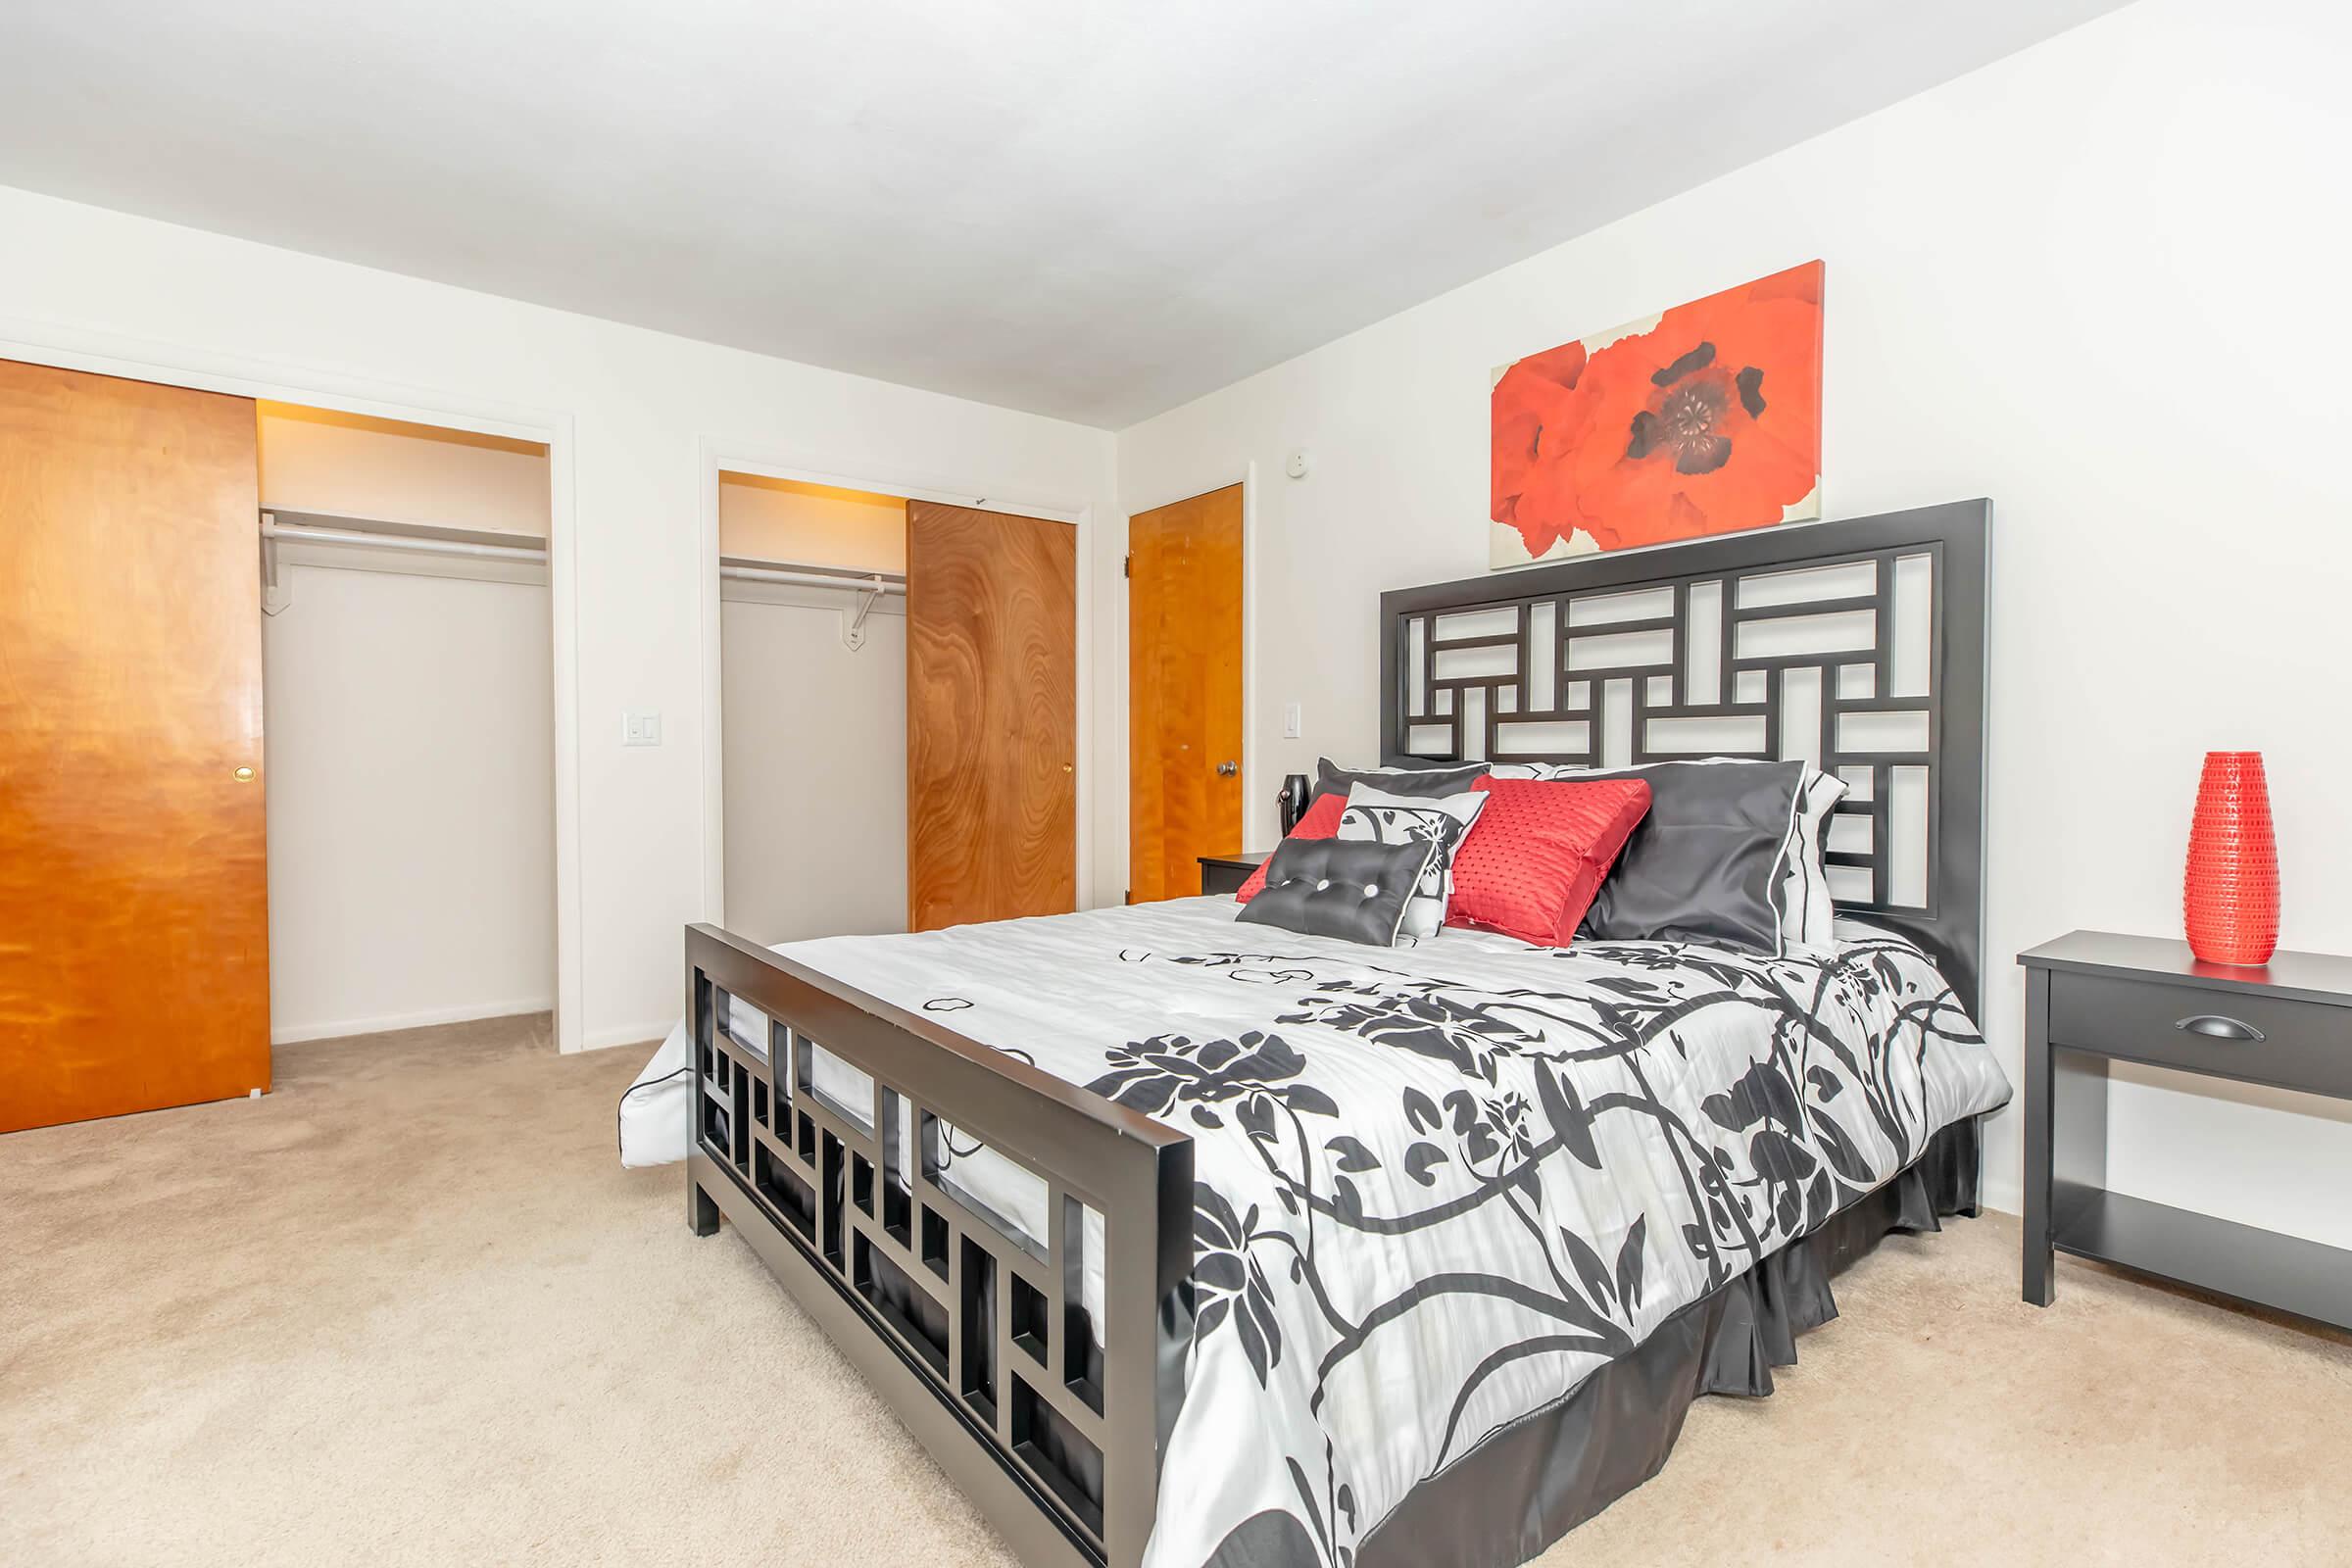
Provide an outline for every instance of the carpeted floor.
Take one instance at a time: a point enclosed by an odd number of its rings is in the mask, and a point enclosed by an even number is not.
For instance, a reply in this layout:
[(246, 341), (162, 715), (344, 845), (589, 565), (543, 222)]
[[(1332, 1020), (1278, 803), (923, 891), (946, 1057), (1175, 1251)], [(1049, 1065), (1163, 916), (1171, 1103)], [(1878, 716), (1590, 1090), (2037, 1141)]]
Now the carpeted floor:
[[(680, 1173), (617, 1168), (612, 1107), (644, 1053), (555, 1056), (539, 1017), (283, 1049), (271, 1098), (0, 1137), (0, 1562), (12, 1565), (547, 1564), (1004, 1563), (1002, 1546), (730, 1233), (699, 1243), (686, 1232)], [(2352, 1441), (2352, 1345), (2066, 1262), (2051, 1311), (2017, 1300), (2016, 1223), (1997, 1216), (1888, 1244), (1837, 1286), (1845, 1316), (1809, 1336), (1769, 1401), (1701, 1400), (1666, 1472), (1547, 1553), (1554, 1568), (1742, 1563), (2340, 1563), (2352, 1558), (2352, 1493), (2337, 1477)]]

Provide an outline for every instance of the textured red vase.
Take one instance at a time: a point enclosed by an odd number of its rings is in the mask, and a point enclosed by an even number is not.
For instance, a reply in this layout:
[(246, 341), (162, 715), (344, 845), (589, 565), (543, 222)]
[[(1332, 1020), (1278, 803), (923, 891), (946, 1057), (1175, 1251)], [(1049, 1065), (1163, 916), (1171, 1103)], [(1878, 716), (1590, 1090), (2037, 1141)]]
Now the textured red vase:
[(2279, 886), (2275, 835), (2262, 755), (2254, 752), (2213, 752), (2205, 758), (2188, 848), (2184, 891), (2184, 921), (2187, 940), (2196, 957), (2211, 963), (2257, 965), (2267, 962), (2278, 946), (2279, 915)]

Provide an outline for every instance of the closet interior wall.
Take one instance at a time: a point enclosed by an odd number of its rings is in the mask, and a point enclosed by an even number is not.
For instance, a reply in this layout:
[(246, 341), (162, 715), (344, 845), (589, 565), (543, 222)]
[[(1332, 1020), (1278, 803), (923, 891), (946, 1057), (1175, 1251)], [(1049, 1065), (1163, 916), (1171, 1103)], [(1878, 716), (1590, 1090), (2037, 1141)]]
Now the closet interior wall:
[[(551, 628), (545, 565), (503, 559), (447, 557), (288, 542), (278, 545), (279, 606), (264, 618), (272, 1040), (282, 1042), (552, 1009), (555, 987)], [(259, 408), (261, 497), (265, 513), (467, 530), (544, 548), (550, 519), (547, 450), (533, 444), (268, 403)]]
[[(753, 580), (721, 573), (720, 609), (725, 924), (769, 945), (819, 935), (904, 932), (907, 922), (906, 600), (841, 588)], [(723, 471), (718, 479), (720, 559), (895, 575), (905, 571), (906, 503), (900, 498)], [(854, 625), (860, 635), (854, 649), (844, 632)]]

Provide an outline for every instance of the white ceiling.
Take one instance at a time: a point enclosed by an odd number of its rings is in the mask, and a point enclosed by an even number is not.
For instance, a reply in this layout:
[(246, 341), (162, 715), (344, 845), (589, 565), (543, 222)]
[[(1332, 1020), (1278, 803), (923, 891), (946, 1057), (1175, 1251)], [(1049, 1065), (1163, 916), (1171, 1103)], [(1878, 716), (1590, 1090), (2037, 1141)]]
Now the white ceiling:
[(0, 8), (0, 183), (1116, 429), (2104, 12), (2119, 0), (415, 0), (367, 6), (301, 0), (7, 0)]

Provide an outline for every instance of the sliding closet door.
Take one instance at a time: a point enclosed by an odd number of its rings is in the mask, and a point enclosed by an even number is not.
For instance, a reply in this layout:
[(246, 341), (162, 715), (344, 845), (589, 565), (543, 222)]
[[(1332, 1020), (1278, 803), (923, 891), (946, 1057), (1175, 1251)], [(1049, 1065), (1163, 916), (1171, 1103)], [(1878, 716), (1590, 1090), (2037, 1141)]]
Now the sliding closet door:
[(907, 505), (908, 917), (912, 929), (1072, 910), (1075, 906), (1075, 528), (1059, 522), (922, 502)]
[(245, 1095), (270, 1080), (255, 406), (247, 400), (0, 361), (0, 1131)]

